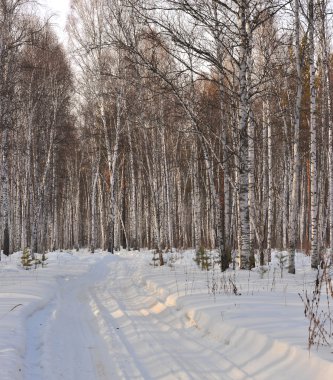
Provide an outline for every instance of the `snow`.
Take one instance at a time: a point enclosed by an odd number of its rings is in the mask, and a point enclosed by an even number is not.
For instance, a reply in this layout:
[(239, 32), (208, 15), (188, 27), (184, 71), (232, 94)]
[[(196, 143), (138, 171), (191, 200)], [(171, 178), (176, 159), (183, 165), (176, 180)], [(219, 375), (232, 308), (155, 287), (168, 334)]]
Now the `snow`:
[(56, 252), (48, 254), (47, 267), (25, 271), (20, 264), (20, 252), (0, 261), (0, 358), (1, 380), (31, 380), (162, 379), (322, 379), (333, 379), (333, 347), (313, 348), (310, 353), (307, 349), (308, 322), (304, 315), (304, 306), (298, 294), (312, 289), (316, 273), (309, 269), (309, 258), (301, 254), (297, 254), (297, 275), (289, 275), (285, 269), (281, 272), (276, 254), (274, 263), (265, 270), (219, 272), (218, 267), (210, 271), (201, 271), (193, 259), (193, 251), (175, 252), (169, 255), (168, 263), (163, 267), (152, 267), (152, 252), (121, 252), (115, 255), (98, 252), (92, 255), (86, 251), (74, 252)]

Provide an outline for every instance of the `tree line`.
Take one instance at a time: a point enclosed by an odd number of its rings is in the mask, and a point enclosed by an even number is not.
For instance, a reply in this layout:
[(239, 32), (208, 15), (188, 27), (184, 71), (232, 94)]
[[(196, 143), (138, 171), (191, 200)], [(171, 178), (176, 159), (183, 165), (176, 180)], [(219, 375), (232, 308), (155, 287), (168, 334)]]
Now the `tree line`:
[(290, 273), (295, 273), (295, 250), (301, 249), (311, 254), (311, 266), (316, 269), (327, 254), (332, 256), (333, 228), (333, 199), (332, 66), (329, 1), (322, 0), (72, 0), (67, 28), (69, 41), (66, 49), (60, 44), (49, 23), (40, 20), (28, 0), (5, 0), (0, 3), (0, 94), (1, 159), (1, 237), (3, 254), (30, 247), (33, 253), (64, 248), (100, 248), (113, 252), (121, 247), (129, 249), (151, 248), (161, 254), (163, 250), (175, 248), (218, 249), (222, 271), (228, 268), (232, 255), (237, 254), (240, 268), (249, 269), (254, 266), (256, 252), (261, 265), (270, 261), (272, 247), (288, 250)]

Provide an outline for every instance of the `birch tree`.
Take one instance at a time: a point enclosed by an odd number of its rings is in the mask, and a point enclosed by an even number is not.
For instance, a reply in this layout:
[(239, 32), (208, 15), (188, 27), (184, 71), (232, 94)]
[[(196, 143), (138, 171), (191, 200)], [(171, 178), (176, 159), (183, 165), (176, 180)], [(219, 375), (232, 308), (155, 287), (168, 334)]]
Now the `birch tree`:
[(322, 111), (323, 113), (324, 127), (328, 134), (328, 149), (327, 153), (328, 157), (328, 193), (329, 213), (328, 220), (329, 232), (330, 252), (331, 264), (333, 261), (333, 188), (333, 138), (332, 109), (331, 86), (330, 75), (331, 71), (330, 64), (330, 46), (328, 20), (328, 1), (323, 0), (318, 2), (318, 6), (319, 20), (318, 24), (320, 45), (320, 50), (322, 58), (323, 93), (323, 106)]
[(299, 132), (300, 124), (301, 100), (303, 88), (302, 77), (302, 62), (300, 42), (300, 7), (299, 0), (295, 0), (294, 3), (295, 30), (294, 39), (294, 52), (296, 64), (296, 75), (297, 91), (295, 101), (293, 143), (293, 157), (292, 180), (292, 185), (290, 205), (289, 239), (289, 263), (288, 272), (294, 274), (295, 272), (295, 254), (296, 244), (297, 214), (298, 202), (299, 180)]
[(310, 162), (311, 192), (311, 268), (317, 268), (319, 264), (318, 241), (318, 225), (317, 227), (318, 219), (318, 209), (317, 178), (317, 134), (316, 119), (317, 115), (316, 104), (316, 88), (315, 79), (316, 75), (315, 56), (315, 25), (314, 0), (309, 0), (308, 7), (309, 37), (309, 64), (310, 76), (309, 74), (310, 82)]
[(9, 219), (10, 206), (9, 191), (9, 150), (10, 134), (14, 127), (15, 109), (17, 105), (14, 99), (15, 88), (17, 83), (15, 74), (17, 70), (18, 58), (18, 49), (26, 40), (27, 27), (26, 22), (23, 17), (23, 11), (26, 1), (22, 0), (6, 0), (1, 2), (0, 7), (0, 109), (0, 131), (2, 135), (1, 148), (2, 163), (1, 176), (1, 194), (2, 224), (3, 228), (2, 233), (2, 246), (4, 254), (9, 255), (11, 250), (9, 244), (10, 240)]
[[(333, 240), (333, 174), (325, 177), (325, 167), (332, 174), (332, 130), (329, 38), (326, 1), (309, 0), (304, 4), (294, 0), (290, 9), (288, 1), (231, 0), (227, 2), (202, 0), (181, 1), (97, 0), (73, 0), (69, 26), (76, 91), (72, 93), (73, 80), (65, 53), (48, 27), (33, 27), (15, 44), (23, 17), (23, 8), (16, 8), (19, 22), (2, 34), (1, 67), (1, 229), (4, 253), (30, 245), (33, 253), (58, 248), (87, 246), (93, 251), (100, 247), (112, 252), (122, 246), (131, 249), (150, 248), (158, 250), (162, 264), (162, 252), (173, 248), (216, 249), (220, 257), (222, 271), (229, 267), (230, 251), (239, 251), (239, 268), (250, 269), (254, 264), (254, 255), (257, 251), (263, 265), (265, 248), (268, 262), (272, 248), (289, 248), (289, 273), (295, 273), (295, 249), (306, 249), (311, 240), (312, 267), (319, 267), (319, 255)], [(9, 19), (5, 18), (1, 24), (4, 31)], [(4, 3), (20, 5), (24, 4), (18, 0)], [(7, 37), (13, 44), (2, 45)], [(289, 22), (293, 27), (284, 29), (284, 24)]]

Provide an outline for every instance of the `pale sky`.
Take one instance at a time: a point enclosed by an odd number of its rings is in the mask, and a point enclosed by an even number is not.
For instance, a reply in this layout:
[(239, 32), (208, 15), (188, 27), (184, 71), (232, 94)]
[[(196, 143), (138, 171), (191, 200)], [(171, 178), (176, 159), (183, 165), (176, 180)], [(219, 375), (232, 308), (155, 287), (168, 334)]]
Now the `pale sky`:
[(61, 41), (65, 43), (66, 37), (64, 29), (66, 24), (66, 21), (70, 6), (70, 0), (39, 0), (41, 11), (43, 15), (49, 16), (54, 14), (51, 20), (55, 30), (58, 34)]

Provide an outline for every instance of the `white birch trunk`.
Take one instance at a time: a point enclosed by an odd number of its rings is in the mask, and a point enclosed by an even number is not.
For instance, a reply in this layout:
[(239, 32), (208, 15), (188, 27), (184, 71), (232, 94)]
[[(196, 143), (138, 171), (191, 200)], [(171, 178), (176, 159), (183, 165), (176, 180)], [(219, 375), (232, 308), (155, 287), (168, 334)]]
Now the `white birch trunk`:
[(56, 181), (56, 169), (55, 156), (55, 152), (53, 152), (53, 156), (52, 185), (52, 190), (53, 212), (53, 218), (51, 238), (51, 248), (54, 252), (59, 246), (59, 235), (58, 214), (58, 195)]
[(327, 111), (327, 124), (326, 128), (328, 131), (328, 187), (329, 209), (328, 226), (329, 224), (330, 258), (331, 264), (333, 264), (333, 133), (332, 110), (332, 102), (330, 76), (330, 42), (328, 34), (327, 16), (328, 8), (328, 2), (324, 0), (320, 2), (321, 29), (320, 34), (321, 46), (323, 58), (323, 62), (324, 90), (325, 97), (323, 109)]
[(120, 117), (121, 109), (121, 96), (119, 91), (116, 96), (116, 118), (115, 137), (115, 141), (114, 145), (112, 153), (111, 145), (107, 123), (105, 110), (104, 99), (102, 98), (100, 105), (100, 109), (103, 128), (104, 132), (104, 136), (107, 153), (107, 157), (109, 173), (110, 177), (110, 203), (108, 247), (108, 252), (114, 253), (114, 231), (116, 215), (116, 197), (117, 175), (117, 170), (119, 151), (119, 146), (121, 127), (121, 121)]
[(317, 191), (317, 142), (316, 119), (316, 94), (315, 75), (316, 71), (315, 64), (315, 53), (314, 30), (314, 0), (309, 0), (309, 52), (310, 86), (310, 170), (311, 192), (311, 268), (318, 268), (319, 263), (318, 240), (318, 214)]
[[(290, 156), (287, 141), (288, 136), (288, 132), (287, 121), (285, 116), (283, 116), (283, 150), (284, 154), (283, 177), (283, 187), (282, 206), (281, 204), (282, 212), (282, 246), (285, 251), (288, 246), (288, 239), (289, 217), (289, 196), (290, 190), (289, 192), (290, 176), (290, 162), (289, 158)], [(279, 102), (279, 108), (281, 112), (282, 110), (281, 105)]]
[(100, 233), (101, 239), (100, 246), (104, 251), (106, 247), (105, 242), (105, 227), (104, 227), (106, 223), (105, 212), (106, 206), (104, 200), (104, 190), (102, 184), (102, 180), (100, 176), (99, 177), (98, 183), (99, 205), (100, 227)]
[(38, 245), (38, 237), (39, 221), (41, 213), (47, 183), (53, 155), (53, 148), (55, 133), (55, 127), (57, 108), (55, 104), (53, 112), (53, 119), (51, 123), (51, 128), (49, 138), (47, 155), (42, 176), (42, 178), (40, 179), (36, 177), (38, 171), (37, 166), (37, 162), (34, 162), (35, 168), (34, 167), (35, 178), (36, 194), (36, 198), (34, 203), (33, 218), (32, 236), (31, 251), (31, 255), (34, 260), (35, 258), (35, 253), (37, 253), (39, 248)]
[(299, 181), (299, 138), (300, 116), (302, 92), (303, 88), (302, 83), (301, 62), (300, 35), (299, 5), (299, 0), (295, 0), (295, 55), (297, 75), (297, 89), (295, 109), (294, 126), (293, 158), (292, 180), (292, 184), (290, 204), (289, 240), (289, 246), (288, 253), (289, 255), (288, 272), (295, 275), (295, 259), (296, 237), (298, 201)]
[(216, 243), (218, 250), (220, 258), (220, 262), (221, 270), (224, 271), (228, 268), (229, 264), (226, 255), (224, 242), (223, 235), (223, 224), (222, 226), (223, 218), (222, 209), (219, 194), (216, 189), (214, 182), (214, 173), (212, 168), (212, 164), (209, 159), (207, 150), (205, 142), (201, 140), (202, 146), (205, 166), (207, 171), (209, 188), (212, 198), (213, 203), (215, 210), (215, 217), (216, 239)]
[[(259, 231), (258, 221), (258, 217), (256, 209), (257, 208), (255, 196), (255, 179), (254, 175), (255, 165), (255, 156), (254, 141), (255, 137), (254, 132), (254, 123), (252, 119), (248, 123), (248, 193), (249, 205), (250, 227), (250, 255), (254, 255), (254, 251), (255, 239), (257, 239), (258, 247), (259, 249), (260, 265), (264, 265), (264, 257), (262, 241), (262, 237)], [(261, 202), (258, 203), (263, 206)]]
[(193, 145), (192, 168), (192, 174), (193, 196), (192, 205), (193, 209), (194, 227), (194, 246), (197, 253), (200, 249), (202, 236), (201, 235), (201, 212), (199, 180), (199, 173), (198, 152), (197, 141), (194, 141)]
[(2, 163), (1, 184), (2, 190), (1, 194), (2, 216), (3, 230), (2, 249), (4, 254), (8, 256), (10, 253), (9, 223), (9, 170), (8, 166), (9, 154), (9, 132), (8, 128), (4, 128), (2, 135), (2, 147), (1, 145), (2, 153)]
[(163, 124), (161, 132), (162, 145), (163, 161), (163, 172), (165, 192), (166, 211), (167, 237), (168, 245), (171, 250), (174, 244), (173, 239), (173, 223), (171, 213), (171, 200), (170, 191), (171, 193), (170, 178), (168, 165), (167, 158), (167, 154), (165, 136), (166, 132)]
[(133, 146), (132, 141), (132, 133), (130, 129), (129, 123), (127, 123), (127, 128), (129, 147), (129, 166), (131, 179), (130, 180), (130, 197), (129, 208), (130, 206), (129, 215), (129, 248), (138, 249), (138, 234), (137, 227), (138, 229), (137, 210), (137, 203), (136, 184), (134, 166)]
[(116, 214), (116, 197), (117, 175), (117, 167), (119, 152), (120, 130), (120, 114), (119, 104), (118, 102), (117, 111), (117, 122), (116, 135), (112, 158), (112, 162), (111, 169), (112, 170), (110, 178), (110, 229), (109, 242), (108, 251), (114, 254), (114, 229)]
[(92, 170), (92, 175), (91, 208), (91, 232), (90, 247), (91, 253), (95, 253), (96, 243), (96, 211), (97, 205), (96, 207), (97, 195), (97, 188), (99, 173), (100, 158), (99, 151), (96, 155), (93, 165)]
[(330, 199), (329, 206), (330, 204), (329, 213), (329, 226), (330, 248), (330, 260), (333, 265), (333, 124), (332, 120), (331, 99), (331, 87), (329, 81), (329, 69), (328, 54), (325, 60), (325, 71), (327, 99), (328, 126), (328, 132), (329, 138), (328, 136), (329, 150), (328, 152), (329, 156), (329, 161), (328, 159), (329, 165), (328, 171), (329, 181), (329, 201)]
[(267, 262), (271, 262), (272, 238), (273, 214), (273, 179), (272, 156), (272, 127), (270, 119), (270, 111), (269, 104), (268, 100), (264, 103), (266, 104), (265, 109), (266, 113), (267, 133), (267, 161), (268, 169), (267, 167), (268, 179), (268, 208), (267, 213), (268, 211), (267, 222)]
[(240, 3), (239, 13), (240, 33), (241, 42), (240, 49), (240, 60), (239, 77), (240, 95), (239, 114), (240, 156), (239, 181), (239, 202), (240, 224), (241, 241), (240, 258), (240, 269), (250, 269), (251, 265), (250, 260), (250, 227), (249, 204), (249, 188), (248, 165), (248, 133), (247, 135), (249, 103), (248, 94), (248, 68), (248, 64), (250, 51), (248, 29), (247, 1), (243, 0)]
[(142, 182), (143, 178), (142, 173), (140, 168), (138, 171), (138, 183), (136, 188), (137, 190), (137, 208), (138, 214), (137, 218), (138, 222), (137, 229), (137, 242), (138, 246), (137, 249), (139, 249), (143, 247), (144, 242), (143, 235), (144, 215), (143, 208), (143, 204), (142, 200), (143, 194), (142, 186), (143, 186)]

